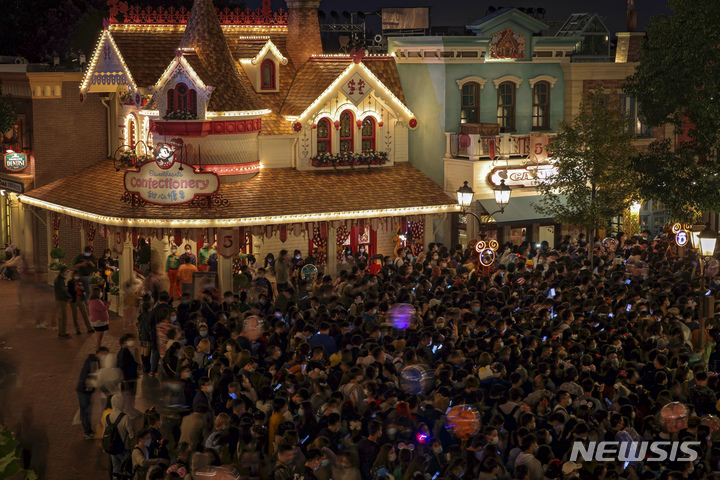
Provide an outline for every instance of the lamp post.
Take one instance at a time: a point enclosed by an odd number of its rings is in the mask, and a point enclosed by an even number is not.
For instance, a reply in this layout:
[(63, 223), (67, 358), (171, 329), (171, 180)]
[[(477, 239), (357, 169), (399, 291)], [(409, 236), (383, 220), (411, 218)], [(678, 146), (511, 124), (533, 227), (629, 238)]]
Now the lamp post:
[(700, 293), (701, 297), (700, 302), (698, 348), (704, 360), (705, 332), (706, 320), (714, 315), (714, 296), (705, 294), (706, 284), (704, 269), (705, 258), (714, 256), (717, 239), (716, 233), (702, 225), (693, 225), (692, 232), (693, 244), (697, 251), (699, 256), (700, 276)]
[[(478, 221), (479, 233), (482, 237), (487, 222), (483, 222), (478, 216), (469, 210), (472, 203), (475, 193), (469, 185), (467, 181), (465, 181), (463, 186), (457, 190), (457, 198), (462, 210), (462, 215), (471, 215)], [(505, 208), (509, 202), (511, 194), (511, 189), (505, 184), (505, 180), (502, 178), (500, 185), (494, 188), (495, 201), (499, 208), (498, 210), (489, 214), (488, 217), (492, 217), (494, 214), (503, 213)]]

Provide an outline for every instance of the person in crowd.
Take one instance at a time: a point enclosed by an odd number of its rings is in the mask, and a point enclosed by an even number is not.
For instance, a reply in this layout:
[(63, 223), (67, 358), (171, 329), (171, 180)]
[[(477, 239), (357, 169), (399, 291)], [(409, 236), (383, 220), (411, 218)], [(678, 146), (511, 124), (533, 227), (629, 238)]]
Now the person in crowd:
[(171, 245), (170, 254), (167, 258), (165, 268), (169, 283), (169, 292), (171, 299), (171, 301), (180, 299), (182, 294), (180, 281), (178, 279), (178, 271), (183, 261), (180, 254), (178, 254), (177, 245)]
[(193, 257), (185, 255), (183, 260), (183, 264), (178, 267), (177, 279), (181, 287), (181, 291), (183, 295), (188, 294), (191, 298), (193, 295), (193, 273), (199, 270), (193, 263)]
[(209, 270), (209, 259), (214, 253), (214, 251), (210, 244), (209, 240), (206, 237), (203, 241), (203, 244), (199, 251), (197, 259), (197, 266), (198, 270), (204, 272)]
[[(80, 276), (81, 281), (83, 285), (83, 291), (89, 294), (90, 290), (90, 284), (92, 275), (97, 269), (97, 263), (92, 254), (92, 246), (86, 246), (83, 253), (73, 259), (72, 266), (75, 273)], [(85, 297), (84, 302), (87, 304), (89, 298)]]
[[(418, 480), (423, 479), (539, 480), (569, 478), (715, 480), (720, 450), (712, 438), (709, 416), (718, 410), (720, 320), (710, 317), (700, 324), (700, 300), (708, 291), (699, 280), (691, 251), (683, 259), (674, 254), (670, 238), (651, 241), (631, 236), (622, 252), (634, 263), (615, 262), (615, 249), (596, 248), (591, 260), (588, 249), (601, 243), (589, 237), (586, 246), (570, 238), (558, 245), (501, 245), (501, 256), (486, 275), (478, 267), (476, 250), (433, 245), (423, 253), (414, 244), (400, 250), (401, 263), (388, 259), (371, 274), (360, 261), (335, 277), (319, 277), (308, 296), (290, 270), (279, 301), (260, 268), (250, 280), (252, 286), (263, 285), (263, 296), (250, 293), (246, 308), (231, 295), (218, 307), (206, 298), (180, 303), (185, 346), (172, 342), (164, 357), (173, 368), (164, 385), (168, 407), (179, 408), (177, 419), (147, 420), (162, 434), (177, 421), (178, 451), (168, 448), (174, 475), (232, 465), (244, 476), (262, 479)], [(682, 439), (701, 442), (700, 461), (690, 467), (679, 462), (613, 463), (603, 470), (594, 462), (568, 458), (575, 444), (625, 438)], [(682, 423), (673, 415), (674, 401), (682, 402)], [(453, 407), (462, 407), (471, 413), (459, 417)], [(277, 269), (277, 262), (268, 254), (267, 266)]]
[(65, 267), (60, 270), (54, 281), (54, 293), (57, 315), (57, 323), (52, 326), (53, 330), (59, 330), (58, 337), (61, 339), (68, 339), (72, 337), (66, 332), (68, 309), (68, 305), (72, 298), (68, 290), (67, 281), (68, 269)]
[(107, 301), (111, 286), (113, 285), (112, 278), (113, 273), (118, 270), (119, 263), (117, 259), (113, 258), (111, 249), (106, 249), (101, 258), (98, 259), (98, 272), (103, 281), (102, 290), (102, 300)]
[(134, 396), (136, 391), (138, 375), (138, 369), (140, 366), (136, 360), (135, 353), (135, 336), (129, 332), (119, 338), (120, 349), (117, 355), (117, 368), (121, 370), (123, 377), (122, 390), (129, 393)]
[(77, 336), (82, 334), (78, 320), (78, 311), (79, 311), (85, 324), (86, 332), (90, 334), (95, 332), (90, 323), (88, 314), (87, 305), (89, 290), (86, 290), (86, 286), (82, 279), (82, 277), (78, 271), (74, 271), (72, 278), (67, 285), (68, 292), (71, 298), (70, 302), (71, 311)]
[(146, 276), (148, 273), (152, 254), (151, 249), (147, 242), (144, 238), (139, 238), (138, 243), (136, 250), (137, 254), (138, 269), (143, 276)]
[(117, 430), (117, 433), (121, 446), (120, 452), (111, 454), (112, 474), (114, 479), (122, 479), (125, 472), (123, 467), (126, 459), (131, 454), (130, 449), (131, 443), (135, 437), (135, 432), (129, 416), (124, 412), (125, 402), (122, 395), (113, 395), (111, 400), (112, 410), (107, 416), (105, 420), (105, 432), (108, 432), (108, 424), (113, 424)]
[(92, 428), (91, 417), (92, 395), (96, 388), (97, 382), (97, 373), (100, 368), (100, 361), (109, 351), (106, 347), (101, 347), (93, 354), (88, 355), (83, 365), (76, 389), (79, 401), (81, 424), (84, 430), (84, 439), (93, 439), (94, 433)]
[(95, 333), (95, 349), (99, 350), (102, 344), (103, 335), (105, 331), (109, 330), (109, 307), (110, 303), (101, 299), (100, 287), (94, 287), (91, 292), (89, 304), (89, 314), (90, 324)]

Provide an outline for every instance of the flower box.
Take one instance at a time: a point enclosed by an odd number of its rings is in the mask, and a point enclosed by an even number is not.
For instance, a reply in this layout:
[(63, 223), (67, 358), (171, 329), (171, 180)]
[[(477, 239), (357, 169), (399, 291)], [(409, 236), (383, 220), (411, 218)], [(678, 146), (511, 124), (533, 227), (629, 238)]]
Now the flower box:
[(313, 167), (321, 168), (334, 167), (332, 168), (343, 167), (350, 167), (365, 166), (382, 165), (388, 162), (387, 152), (364, 152), (359, 154), (353, 153), (343, 153), (335, 155), (331, 154), (319, 154), (311, 159), (311, 163)]
[(119, 308), (120, 304), (119, 295), (108, 295), (110, 302), (109, 310), (116, 313), (120, 313)]

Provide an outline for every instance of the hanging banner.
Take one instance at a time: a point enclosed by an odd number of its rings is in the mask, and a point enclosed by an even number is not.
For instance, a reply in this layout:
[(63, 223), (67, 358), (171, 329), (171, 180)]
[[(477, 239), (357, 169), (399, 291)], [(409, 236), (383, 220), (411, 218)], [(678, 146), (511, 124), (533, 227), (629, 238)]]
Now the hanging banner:
[(126, 231), (124, 227), (113, 227), (112, 232), (113, 241), (112, 239), (114, 249), (118, 254), (122, 254), (124, 250), (125, 243), (126, 237)]
[(548, 159), (548, 153), (547, 149), (548, 143), (548, 137), (545, 133), (540, 135), (530, 135), (530, 154), (535, 156), (535, 162), (539, 162)]
[(496, 154), (496, 143), (495, 138), (489, 138), (488, 141), (488, 154), (491, 160), (495, 160)]
[(171, 239), (175, 246), (180, 246), (183, 242), (184, 237), (183, 236), (182, 229), (173, 229), (172, 234), (173, 238)]
[(279, 238), (282, 243), (285, 243), (287, 239), (287, 225), (285, 224), (281, 224), (279, 228)]
[(242, 247), (242, 243), (240, 237), (240, 230), (237, 228), (222, 228), (217, 230), (217, 241), (216, 252), (225, 258), (229, 258), (233, 257), (239, 253)]

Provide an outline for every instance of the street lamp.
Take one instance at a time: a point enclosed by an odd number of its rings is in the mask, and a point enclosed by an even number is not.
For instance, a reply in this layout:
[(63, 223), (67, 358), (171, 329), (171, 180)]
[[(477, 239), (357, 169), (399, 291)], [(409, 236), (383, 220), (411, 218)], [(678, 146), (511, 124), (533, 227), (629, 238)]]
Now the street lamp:
[(700, 233), (698, 237), (699, 243), (699, 248), (704, 258), (705, 257), (709, 257), (714, 256), (717, 239), (716, 235), (709, 229), (705, 229)]
[(704, 358), (705, 336), (705, 331), (706, 319), (713, 316), (715, 296), (705, 294), (706, 284), (704, 269), (705, 258), (714, 256), (717, 239), (717, 234), (704, 225), (700, 224), (692, 226), (692, 234), (694, 246), (697, 250), (699, 258), (700, 276), (700, 298), (699, 327), (698, 348), (702, 358)]
[[(473, 190), (469, 185), (467, 181), (456, 191), (458, 202), (461, 207), (463, 215), (471, 215), (477, 220), (481, 236), (486, 222), (484, 222), (475, 214), (469, 210), (473, 200), (475, 192)], [(511, 189), (505, 184), (505, 180), (501, 179), (500, 185), (493, 189), (495, 198), (495, 201), (499, 208), (500, 209), (489, 214), (488, 218), (498, 213), (503, 213), (505, 208), (509, 202), (511, 194)]]

